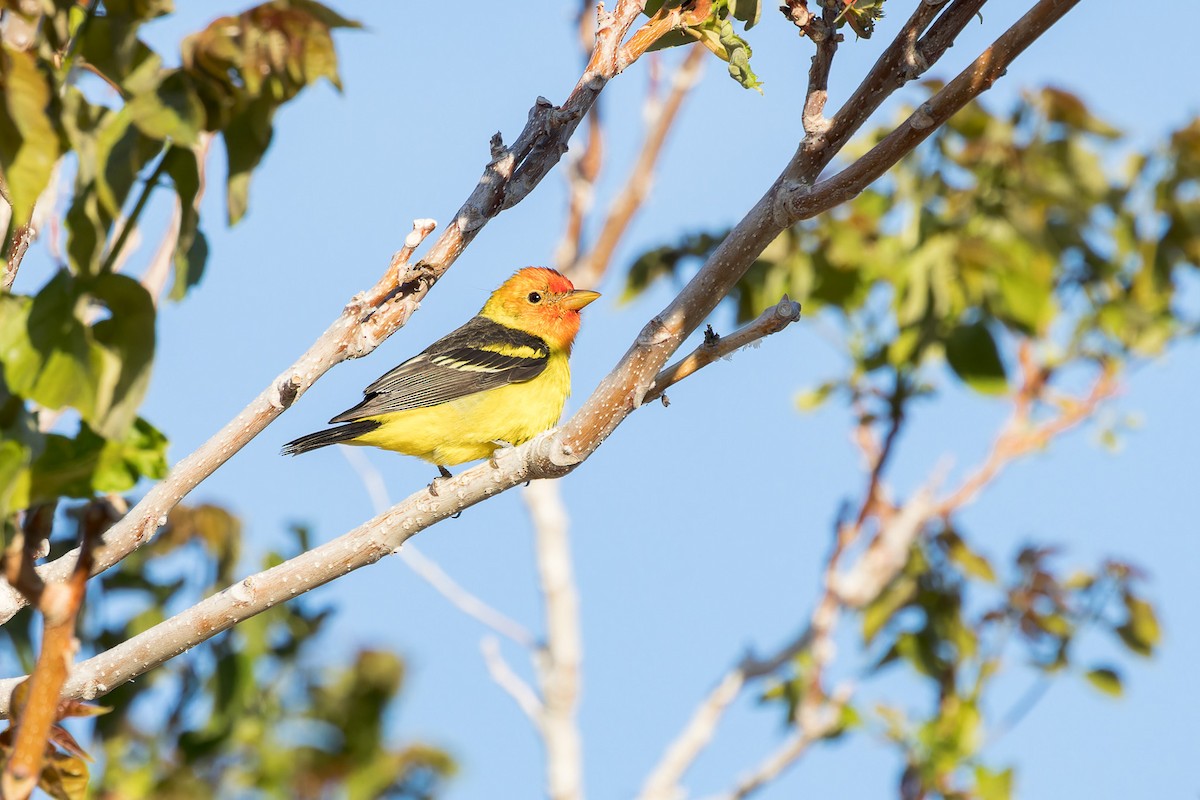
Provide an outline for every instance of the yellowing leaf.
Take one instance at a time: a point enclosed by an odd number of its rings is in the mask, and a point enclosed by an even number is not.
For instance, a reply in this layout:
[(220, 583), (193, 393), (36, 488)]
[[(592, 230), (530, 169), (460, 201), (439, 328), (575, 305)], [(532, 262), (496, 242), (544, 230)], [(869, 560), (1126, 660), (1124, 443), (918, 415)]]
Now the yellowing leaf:
[(29, 221), (37, 198), (48, 184), (55, 163), (60, 155), (59, 138), (48, 114), (51, 97), (51, 89), (45, 75), (38, 69), (35, 53), (12, 50), (5, 45), (0, 52), (0, 167), (7, 185), (15, 221), (21, 226)]
[(1123, 690), (1122, 682), (1119, 675), (1115, 670), (1105, 667), (1098, 667), (1088, 671), (1085, 676), (1093, 686), (1102, 692), (1114, 697), (1121, 697)]

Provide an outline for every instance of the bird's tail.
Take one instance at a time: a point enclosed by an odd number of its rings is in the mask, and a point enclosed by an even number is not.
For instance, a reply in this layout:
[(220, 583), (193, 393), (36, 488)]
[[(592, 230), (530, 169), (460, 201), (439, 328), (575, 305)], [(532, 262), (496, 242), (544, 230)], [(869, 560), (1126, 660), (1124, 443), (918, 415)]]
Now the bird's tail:
[(383, 423), (373, 420), (363, 420), (341, 425), (337, 427), (303, 436), (284, 445), (281, 451), (283, 455), (297, 455), (332, 444), (343, 443), (348, 443), (362, 435), (378, 428)]

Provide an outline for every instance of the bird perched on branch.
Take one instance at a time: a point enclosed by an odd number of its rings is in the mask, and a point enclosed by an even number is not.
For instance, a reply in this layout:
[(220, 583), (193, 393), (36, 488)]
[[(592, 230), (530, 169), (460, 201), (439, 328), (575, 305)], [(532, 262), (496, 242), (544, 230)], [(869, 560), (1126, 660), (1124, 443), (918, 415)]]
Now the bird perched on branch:
[(283, 446), (283, 454), (295, 455), (335, 443), (373, 446), (419, 457), (437, 465), (443, 478), (450, 476), (447, 466), (490, 457), (498, 447), (523, 443), (557, 423), (570, 389), (569, 355), (580, 326), (580, 310), (600, 296), (596, 291), (577, 290), (568, 279), (551, 268), (529, 267), (519, 270), (494, 292), (476, 317), (367, 386), (363, 402), (329, 420), (339, 426), (301, 437)]

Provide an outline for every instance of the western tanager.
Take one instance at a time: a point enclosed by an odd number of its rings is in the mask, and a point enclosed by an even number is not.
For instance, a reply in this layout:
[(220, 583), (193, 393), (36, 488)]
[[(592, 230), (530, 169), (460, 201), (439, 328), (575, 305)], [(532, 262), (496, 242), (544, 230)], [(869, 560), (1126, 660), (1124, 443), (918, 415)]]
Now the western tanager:
[(283, 446), (283, 453), (294, 455), (335, 443), (374, 446), (422, 458), (437, 465), (442, 476), (450, 476), (446, 466), (490, 457), (498, 447), (523, 443), (557, 423), (570, 389), (568, 358), (580, 324), (580, 310), (600, 296), (596, 291), (577, 290), (567, 278), (551, 268), (529, 267), (519, 270), (494, 292), (475, 318), (377, 379), (364, 390), (365, 400), (330, 420), (340, 426), (303, 436)]

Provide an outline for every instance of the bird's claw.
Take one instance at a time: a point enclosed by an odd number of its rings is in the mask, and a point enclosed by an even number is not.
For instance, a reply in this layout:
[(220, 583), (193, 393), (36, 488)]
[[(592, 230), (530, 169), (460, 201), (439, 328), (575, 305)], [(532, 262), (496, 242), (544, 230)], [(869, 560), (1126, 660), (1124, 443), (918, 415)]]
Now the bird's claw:
[(489, 465), (494, 469), (499, 469), (500, 466), (497, 460), (497, 453), (501, 451), (512, 449), (515, 446), (509, 442), (502, 440), (493, 440), (492, 444), (496, 445), (496, 448), (489, 457)]
[(436, 497), (440, 496), (436, 485), (441, 481), (454, 477), (444, 465), (437, 465), (440, 475), (431, 482), (428, 487), (431, 496)]

